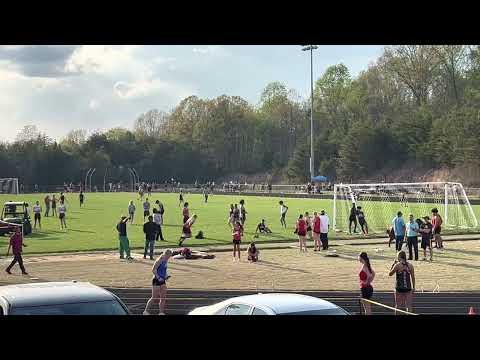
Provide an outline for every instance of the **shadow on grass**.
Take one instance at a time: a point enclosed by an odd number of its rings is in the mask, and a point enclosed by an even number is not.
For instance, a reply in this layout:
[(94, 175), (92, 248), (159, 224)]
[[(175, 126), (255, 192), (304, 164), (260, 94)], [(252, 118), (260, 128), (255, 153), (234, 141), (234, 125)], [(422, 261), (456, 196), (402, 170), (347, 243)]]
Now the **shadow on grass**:
[(437, 263), (438, 264), (452, 266), (456, 267), (460, 267), (468, 269), (480, 270), (480, 266), (479, 265), (475, 265), (456, 263), (443, 261), (439, 261), (435, 259), (435, 256), (434, 259), (433, 263)]
[(83, 230), (73, 229), (69, 229), (69, 231), (77, 232), (86, 233), (92, 233), (96, 234), (98, 232), (94, 231)]
[(480, 255), (480, 251), (470, 250), (457, 249), (451, 248), (450, 247), (446, 250), (450, 252), (455, 252), (463, 254), (471, 255), (475, 256), (479, 256)]
[(311, 273), (310, 272), (302, 269), (293, 268), (284, 266), (280, 266), (279, 264), (262, 260), (256, 263), (259, 265), (264, 266), (276, 269), (292, 271), (307, 274)]
[(195, 264), (192, 264), (189, 262), (193, 260), (181, 260), (189, 263), (182, 262), (184, 263), (176, 262), (172, 262), (169, 264), (173, 265), (174, 264), (179, 266), (183, 266), (200, 269), (215, 271), (217, 271), (219, 270), (211, 267), (198, 265), (197, 266), (197, 261), (202, 259), (197, 259)]

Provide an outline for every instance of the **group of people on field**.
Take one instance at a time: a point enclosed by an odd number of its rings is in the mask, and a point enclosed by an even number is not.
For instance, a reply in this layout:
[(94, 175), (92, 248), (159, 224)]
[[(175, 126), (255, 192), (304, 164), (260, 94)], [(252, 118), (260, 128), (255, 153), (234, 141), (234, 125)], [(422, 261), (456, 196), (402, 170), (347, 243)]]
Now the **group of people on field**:
[[(297, 234), (299, 241), (299, 248), (300, 252), (307, 252), (307, 244), (306, 246), (307, 239), (314, 241), (314, 251), (328, 250), (328, 234), (330, 226), (329, 218), (324, 209), (319, 212), (321, 213), (314, 212), (312, 217), (307, 211), (303, 214), (300, 214), (296, 223), (295, 232), (293, 233)], [(285, 222), (284, 215), (281, 209), (281, 222)]]
[[(357, 226), (360, 225), (361, 230), (365, 237), (366, 236), (368, 235), (368, 225), (363, 211), (361, 206), (357, 206), (354, 202), (350, 211), (349, 220), (349, 234), (354, 234), (357, 233)], [(354, 225), (354, 229), (352, 233), (352, 224)]]
[[(392, 226), (387, 232), (390, 238), (389, 245), (391, 241), (395, 240), (395, 247), (397, 251), (401, 250), (404, 243), (406, 243), (409, 251), (409, 260), (412, 260), (413, 255), (416, 262), (419, 258), (418, 249), (418, 236), (421, 236), (421, 247), (424, 253), (424, 257), (423, 260), (427, 260), (427, 250), (428, 248), (430, 261), (433, 261), (433, 248), (443, 249), (443, 243), (441, 235), (441, 232), (443, 220), (436, 207), (431, 210), (432, 218), (426, 216), (415, 219), (413, 214), (410, 214), (407, 222), (403, 219), (403, 215), (401, 211), (398, 212), (396, 217), (392, 221)], [(435, 246), (432, 246), (432, 241), (435, 241)]]

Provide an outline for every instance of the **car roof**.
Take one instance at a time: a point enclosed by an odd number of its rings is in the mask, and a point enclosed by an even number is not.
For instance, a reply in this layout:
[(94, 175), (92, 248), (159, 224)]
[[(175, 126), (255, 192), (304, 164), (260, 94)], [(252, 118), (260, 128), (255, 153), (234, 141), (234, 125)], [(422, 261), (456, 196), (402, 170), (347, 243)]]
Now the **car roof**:
[(84, 302), (113, 300), (114, 296), (106, 290), (87, 282), (55, 282), (35, 283), (0, 286), (0, 297), (2, 297), (13, 307), (39, 306), (44, 305), (51, 305)]
[(18, 202), (8, 201), (10, 202), (5, 202), (4, 205), (23, 205), (26, 203), (24, 202)]
[(270, 294), (259, 294), (236, 297), (228, 300), (228, 303), (243, 303), (252, 305), (256, 307), (264, 308), (268, 308), (272, 310), (277, 314), (295, 312), (332, 309), (338, 308), (338, 306), (322, 299), (306, 295), (285, 293), (272, 293)]

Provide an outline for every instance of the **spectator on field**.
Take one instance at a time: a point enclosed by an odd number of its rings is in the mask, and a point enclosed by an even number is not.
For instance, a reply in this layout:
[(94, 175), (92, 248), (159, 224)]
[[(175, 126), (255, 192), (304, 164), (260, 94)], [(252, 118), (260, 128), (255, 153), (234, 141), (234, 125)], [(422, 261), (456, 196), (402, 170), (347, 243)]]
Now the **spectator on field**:
[(418, 259), (418, 239), (419, 227), (418, 223), (414, 221), (414, 217), (411, 213), (409, 216), (409, 221), (406, 225), (406, 235), (409, 254), (409, 256), (408, 260), (412, 260), (412, 246), (414, 250), (415, 260), (416, 262)]
[(45, 212), (44, 216), (47, 217), (48, 217), (50, 210), (50, 204), (51, 200), (50, 199), (50, 195), (49, 197), (48, 193), (44, 199), (45, 208)]
[(130, 201), (128, 208), (129, 217), (131, 225), (134, 221), (134, 216), (136, 208), (133, 202), (134, 201)]
[(435, 247), (441, 249), (443, 249), (443, 241), (441, 235), (441, 227), (443, 222), (442, 218), (439, 213), (437, 208), (435, 208), (431, 210), (432, 214), (432, 233), (436, 244)]
[(430, 261), (433, 261), (432, 239), (432, 231), (433, 227), (428, 216), (425, 216), (419, 230), (422, 237), (421, 244), (421, 246), (423, 250), (424, 256), (423, 260), (426, 261), (427, 259), (427, 248), (429, 249), (430, 255)]
[(162, 223), (162, 216), (159, 211), (155, 208), (153, 210), (153, 220), (156, 225), (157, 229), (156, 236), (155, 240), (158, 241), (160, 237), (161, 242), (162, 241), (165, 241), (163, 237), (162, 228), (161, 229)]
[[(145, 241), (144, 254), (143, 258), (146, 259), (147, 253), (148, 249), (149, 251), (150, 260), (153, 260), (154, 247), (155, 241), (156, 236), (158, 232), (158, 228), (157, 224), (153, 221), (153, 216), (148, 216), (148, 220), (143, 226), (143, 231), (145, 234)], [(156, 209), (154, 209), (154, 213), (156, 213)]]
[(21, 227), (18, 225), (15, 229), (15, 233), (11, 236), (9, 246), (6, 254), (8, 257), (11, 248), (14, 256), (13, 260), (10, 264), (5, 271), (9, 274), (11, 274), (11, 270), (14, 265), (18, 262), (23, 275), (28, 275), (23, 264), (22, 253), (22, 247), (26, 247), (27, 245), (23, 243), (23, 236), (21, 232)]
[(395, 236), (396, 252), (400, 251), (402, 247), (403, 241), (405, 236), (406, 226), (404, 221), (402, 212), (400, 210), (392, 221), (392, 225)]
[(328, 250), (328, 238), (329, 226), (330, 226), (329, 222), (329, 218), (325, 211), (326, 210), (321, 210), (320, 215), (320, 240), (322, 245), (322, 249), (324, 250)]

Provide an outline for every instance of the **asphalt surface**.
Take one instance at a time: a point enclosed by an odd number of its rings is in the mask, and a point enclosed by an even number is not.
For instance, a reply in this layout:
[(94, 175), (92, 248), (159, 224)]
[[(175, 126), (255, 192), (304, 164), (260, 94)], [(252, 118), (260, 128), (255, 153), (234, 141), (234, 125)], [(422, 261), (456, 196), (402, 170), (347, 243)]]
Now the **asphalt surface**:
[[(476, 311), (480, 311), (480, 293), (462, 292), (445, 292), (443, 293), (416, 293), (414, 299), (414, 312), (418, 314), (431, 315), (466, 315), (472, 305)], [(253, 291), (217, 290), (208, 291), (198, 290), (181, 290), (169, 289), (167, 295), (166, 313), (170, 315), (184, 315), (196, 307), (210, 305), (232, 297), (257, 293)], [(358, 293), (352, 292), (314, 291), (310, 292), (296, 292), (317, 297), (327, 300), (340, 306), (352, 314), (358, 314), (360, 310)], [(111, 288), (107, 289), (120, 297), (129, 308), (133, 314), (141, 314), (151, 293), (151, 289), (131, 288), (127, 289)], [(393, 292), (376, 292), (371, 300), (394, 307)], [(393, 315), (393, 311), (379, 306), (372, 305), (372, 314)], [(272, 291), (259, 291), (265, 293)]]

